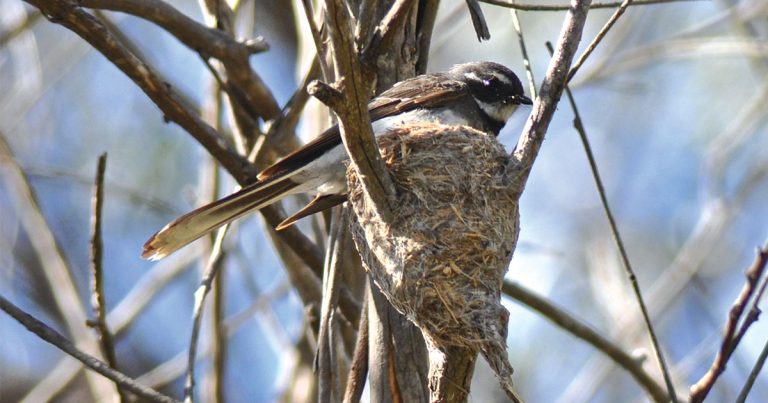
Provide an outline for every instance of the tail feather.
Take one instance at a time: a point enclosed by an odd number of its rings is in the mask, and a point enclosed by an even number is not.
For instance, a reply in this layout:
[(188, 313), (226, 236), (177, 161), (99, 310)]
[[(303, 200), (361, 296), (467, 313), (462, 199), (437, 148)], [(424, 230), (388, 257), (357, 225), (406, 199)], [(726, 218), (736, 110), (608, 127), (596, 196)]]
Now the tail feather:
[(282, 178), (272, 181), (258, 182), (224, 198), (199, 208), (178, 218), (156, 233), (145, 243), (141, 257), (148, 260), (159, 260), (208, 233), (256, 209), (264, 207), (277, 201), (299, 185), (288, 178)]

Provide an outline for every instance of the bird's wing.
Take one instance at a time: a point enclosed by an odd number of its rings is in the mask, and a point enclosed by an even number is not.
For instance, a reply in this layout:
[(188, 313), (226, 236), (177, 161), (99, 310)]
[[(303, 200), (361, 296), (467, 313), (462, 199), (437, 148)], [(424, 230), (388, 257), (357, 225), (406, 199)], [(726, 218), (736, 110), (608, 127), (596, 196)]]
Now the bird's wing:
[(449, 78), (442, 74), (432, 74), (415, 77), (398, 83), (374, 99), (369, 104), (370, 115), (372, 121), (391, 116), (414, 109), (425, 108), (435, 108), (449, 103), (453, 100), (468, 95), (469, 91), (468, 86), (463, 82)]
[[(460, 81), (451, 79), (441, 74), (433, 74), (419, 76), (400, 82), (371, 101), (368, 106), (371, 122), (387, 117), (418, 108), (433, 108), (447, 103), (454, 99), (467, 95), (469, 90), (466, 84)], [(292, 152), (279, 161), (262, 171), (258, 176), (259, 181), (277, 177), (302, 167), (314, 159), (341, 143), (341, 139), (338, 126), (333, 126), (312, 141)]]

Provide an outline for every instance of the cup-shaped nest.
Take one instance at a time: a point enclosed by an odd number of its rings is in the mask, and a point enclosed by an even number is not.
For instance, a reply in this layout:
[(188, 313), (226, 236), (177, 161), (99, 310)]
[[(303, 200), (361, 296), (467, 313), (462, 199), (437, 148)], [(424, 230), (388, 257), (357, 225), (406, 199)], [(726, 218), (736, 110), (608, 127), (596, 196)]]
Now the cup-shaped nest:
[(349, 199), (357, 218), (351, 229), (367, 270), (392, 305), (417, 325), (431, 342), (439, 346), (458, 346), (484, 351), (504, 351), (508, 312), (501, 306), (500, 297), (502, 282), (515, 247), (519, 230), (518, 203), (520, 192), (514, 173), (507, 172), (509, 156), (495, 137), (468, 127), (429, 124), (407, 126), (392, 130), (379, 138), (380, 150), (396, 186), (397, 202), (392, 219), (386, 222), (378, 216), (362, 190), (353, 169), (348, 169)]

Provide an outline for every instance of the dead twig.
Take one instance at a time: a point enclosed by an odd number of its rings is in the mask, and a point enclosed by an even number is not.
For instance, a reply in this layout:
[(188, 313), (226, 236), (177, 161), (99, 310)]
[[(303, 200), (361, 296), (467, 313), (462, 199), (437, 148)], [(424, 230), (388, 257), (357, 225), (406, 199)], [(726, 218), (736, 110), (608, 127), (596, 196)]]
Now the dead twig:
[[(520, 3), (515, 0), (480, 0), (481, 2), (498, 6), (510, 8), (525, 11), (568, 11), (572, 6), (568, 4), (558, 5), (547, 5), (524, 3)], [(692, 1), (705, 1), (703, 0), (634, 0), (632, 4), (636, 6), (643, 5), (650, 5)], [(624, 2), (616, 1), (610, 2), (596, 2), (591, 4), (590, 9), (617, 8)]]
[(343, 402), (348, 403), (359, 402), (362, 396), (366, 382), (366, 378), (368, 371), (368, 360), (369, 332), (368, 328), (369, 324), (368, 319), (368, 292), (364, 293), (360, 322), (358, 328), (358, 333), (350, 370), (348, 376)]
[(750, 374), (737, 399), (735, 403), (744, 403), (753, 385), (765, 363), (768, 358), (768, 341), (767, 339), (762, 351), (750, 373)]
[(229, 225), (225, 225), (216, 231), (215, 238), (203, 278), (199, 286), (194, 295), (193, 321), (188, 353), (188, 360), (184, 395), (185, 397), (184, 402), (191, 403), (194, 401), (195, 371), (195, 366), (198, 342), (205, 304), (205, 300), (212, 287), (213, 282), (221, 268), (223, 262), (222, 245)]
[[(96, 356), (100, 356), (100, 348), (96, 339), (85, 326), (87, 319), (86, 309), (81, 301), (72, 275), (73, 271), (67, 262), (61, 249), (51, 229), (42, 213), (38, 199), (4, 135), (0, 131), (0, 166), (3, 172), (2, 179), (6, 180), (9, 195), (16, 214), (24, 230), (28, 235), (33, 249), (41, 262), (46, 262), (42, 266), (42, 271), (56, 307), (62, 318), (67, 332), (73, 340), (78, 340), (79, 345), (86, 353)], [(89, 389), (94, 395), (102, 398), (115, 393), (112, 387), (94, 374), (86, 372)]]
[(664, 388), (653, 379), (642, 367), (642, 362), (625, 352), (622, 348), (606, 338), (567, 312), (541, 297), (513, 282), (505, 280), (502, 288), (502, 292), (513, 299), (536, 311), (556, 325), (591, 345), (609, 357), (629, 373), (655, 402), (660, 403), (668, 402), (668, 396)]
[(53, 329), (24, 311), (0, 295), (0, 308), (32, 332), (42, 339), (83, 363), (87, 367), (109, 379), (124, 389), (152, 402), (171, 403), (177, 403), (178, 401), (140, 384), (131, 378), (112, 368), (104, 362), (80, 350), (70, 341)]
[(632, 0), (624, 0), (619, 7), (601, 29), (590, 44), (589, 44), (584, 52), (573, 65), (568, 75), (567, 82), (570, 82), (581, 66), (591, 54), (620, 17), (633, 2)]
[(545, 136), (548, 127), (565, 86), (568, 72), (582, 35), (583, 30), (591, 0), (574, 1), (565, 19), (553, 58), (551, 60), (538, 96), (534, 103), (530, 117), (527, 121), (516, 147), (511, 156), (508, 171), (513, 172), (518, 172), (522, 181), (526, 181)]
[(241, 182), (256, 176), (255, 170), (245, 158), (236, 153), (220, 134), (200, 119), (177, 95), (168, 83), (162, 82), (156, 74), (148, 68), (146, 64), (119, 43), (107, 28), (93, 16), (83, 10), (76, 1), (27, 0), (28, 2), (38, 8), (53, 22), (64, 26), (79, 35), (106, 57), (135, 82), (164, 113), (165, 119), (177, 123), (193, 136), (215, 158)]
[(535, 99), (537, 95), (536, 83), (534, 78), (532, 68), (525, 43), (522, 29), (518, 15), (517, 10), (513, 8), (510, 11), (514, 28), (518, 38), (524, 65), (529, 86), (529, 91), (532, 99)]
[[(632, 267), (623, 241), (611, 209), (608, 203), (607, 197), (587, 134), (573, 96), (567, 83), (565, 89), (570, 105), (574, 113), (574, 127), (577, 131), (585, 151), (604, 211), (609, 222), (611, 232), (621, 256), (623, 266), (632, 286), (633, 291), (640, 308), (650, 338), (651, 344), (662, 372), (671, 401), (676, 402), (677, 400), (673, 382), (654, 329), (635, 273)], [(551, 44), (547, 43), (549, 51), (553, 52)]]
[[(756, 320), (759, 313), (757, 302), (764, 292), (767, 281), (760, 287), (760, 282), (763, 277), (768, 261), (768, 245), (762, 248), (758, 248), (755, 260), (745, 273), (747, 280), (740, 293), (729, 312), (720, 349), (707, 373), (690, 388), (690, 402), (698, 403), (704, 400), (718, 378), (725, 371), (727, 363), (750, 325)], [(755, 300), (750, 313), (742, 318), (748, 304), (751, 300)]]
[[(99, 157), (94, 186), (92, 201), (91, 236), (91, 304), (96, 317), (90, 323), (97, 331), (102, 353), (108, 365), (112, 368), (117, 369), (117, 361), (115, 353), (113, 336), (106, 323), (106, 310), (103, 286), (103, 263), (102, 220), (105, 169), (106, 169), (107, 154), (105, 153)], [(129, 401), (118, 383), (118, 393), (122, 402)]]

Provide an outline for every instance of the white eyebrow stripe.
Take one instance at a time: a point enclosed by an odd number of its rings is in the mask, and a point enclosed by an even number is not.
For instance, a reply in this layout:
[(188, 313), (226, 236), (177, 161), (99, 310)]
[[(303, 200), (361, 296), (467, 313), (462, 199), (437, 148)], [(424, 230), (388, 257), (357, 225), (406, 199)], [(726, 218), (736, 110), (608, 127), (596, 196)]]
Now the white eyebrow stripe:
[[(505, 75), (498, 72), (493, 71), (489, 73), (497, 79), (502, 82), (506, 84), (512, 84), (509, 78)], [(469, 79), (476, 80), (488, 84), (489, 80), (484, 79), (480, 77), (474, 72), (468, 72), (463, 75)]]
[(468, 73), (464, 73), (464, 76), (469, 79), (480, 81), (486, 81), (482, 79), (474, 72), (466, 72)]

